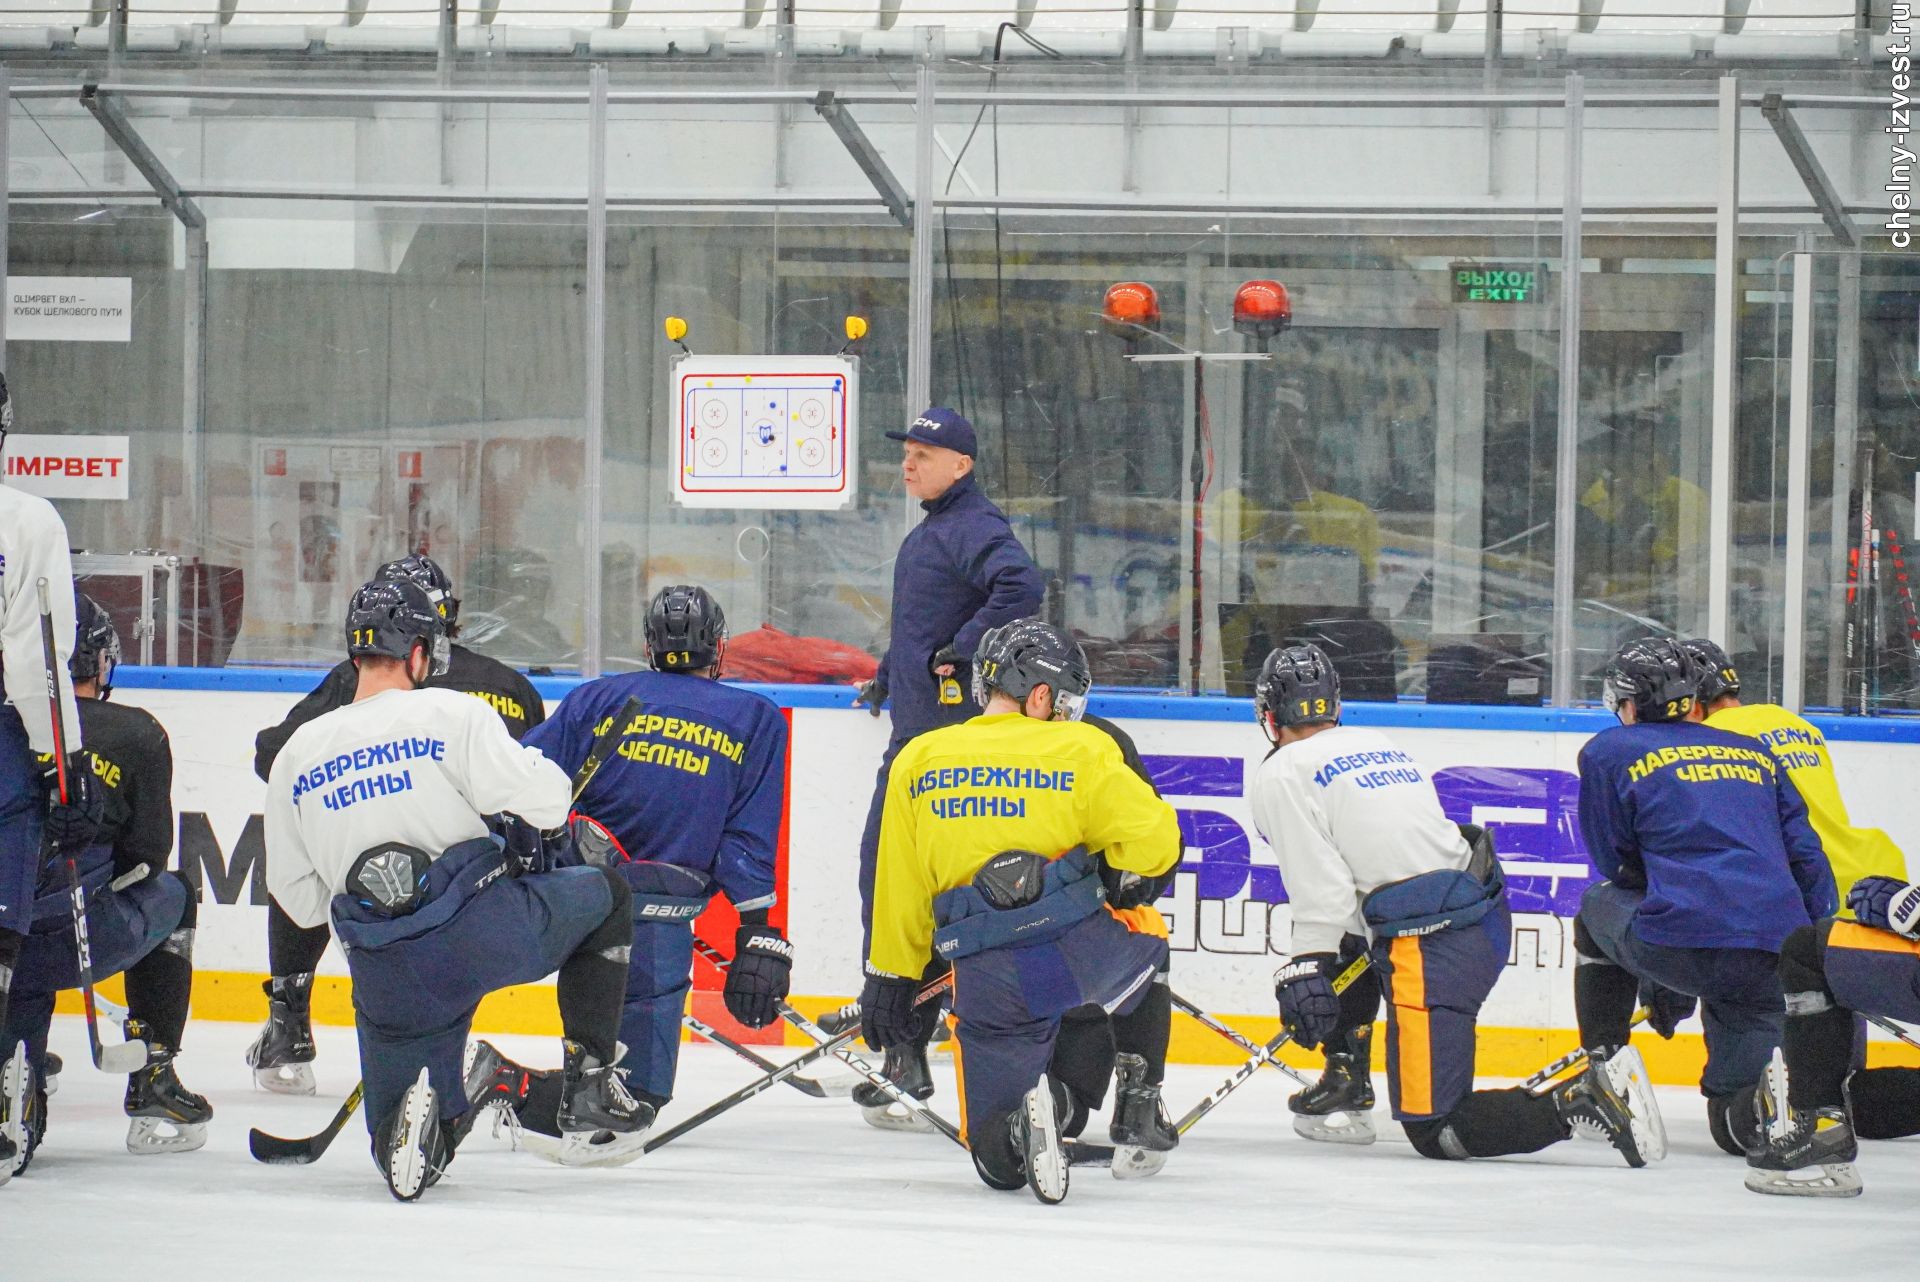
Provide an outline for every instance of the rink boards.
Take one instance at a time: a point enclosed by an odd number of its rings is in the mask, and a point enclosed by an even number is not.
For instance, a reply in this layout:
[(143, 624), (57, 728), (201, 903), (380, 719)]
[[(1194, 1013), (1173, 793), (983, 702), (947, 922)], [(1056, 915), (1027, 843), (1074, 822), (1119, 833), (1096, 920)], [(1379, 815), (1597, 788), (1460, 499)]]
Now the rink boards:
[[(1348, 721), (1382, 726), (1430, 772), (1450, 817), (1493, 827), (1509, 884), (1515, 926), (1508, 967), (1482, 1015), (1481, 1071), (1493, 1076), (1522, 1075), (1573, 1041), (1571, 916), (1594, 874), (1578, 833), (1576, 759), (1582, 742), (1609, 722), (1596, 714), (1528, 709), (1454, 709), (1353, 704)], [(1274, 856), (1255, 832), (1245, 794), (1247, 779), (1267, 749), (1243, 701), (1117, 695), (1094, 704), (1133, 734), (1162, 793), (1179, 811), (1186, 849), (1174, 890), (1159, 904), (1171, 924), (1175, 990), (1260, 1037), (1274, 1030), (1270, 977), (1289, 938), (1289, 910)], [(182, 852), (202, 891), (194, 1014), (199, 1018), (254, 1020), (264, 1016), (265, 892), (261, 813), (266, 788), (251, 770), (254, 731), (276, 722), (316, 677), (312, 674), (193, 674), (153, 669), (125, 673), (114, 698), (150, 709), (172, 737)], [(835, 1006), (858, 991), (860, 935), (855, 887), (858, 843), (888, 725), (846, 705), (847, 691), (765, 686), (789, 711), (793, 734), (782, 866), (789, 933), (797, 948), (793, 988), (805, 1010)], [(1920, 725), (1822, 719), (1855, 823), (1885, 828), (1908, 851), (1920, 850), (1920, 809), (1913, 804), (1913, 779), (1920, 776)], [(492, 998), (476, 1022), (486, 1031), (558, 1031), (551, 991), (537, 987)], [(1229, 1043), (1183, 1019), (1176, 1022), (1174, 1058), (1226, 1062), (1239, 1056)], [(1656, 1075), (1678, 1082), (1698, 1076), (1698, 1036), (1648, 1050)], [(323, 1022), (351, 1022), (344, 980), (322, 980), (314, 1008)], [(710, 935), (723, 948), (731, 942), (731, 923), (714, 921)], [(343, 960), (330, 948), (321, 973), (344, 977)], [(570, 683), (543, 682), (551, 706)], [(709, 973), (695, 978), (699, 988), (718, 987)], [(704, 1017), (718, 1002), (697, 996)]]

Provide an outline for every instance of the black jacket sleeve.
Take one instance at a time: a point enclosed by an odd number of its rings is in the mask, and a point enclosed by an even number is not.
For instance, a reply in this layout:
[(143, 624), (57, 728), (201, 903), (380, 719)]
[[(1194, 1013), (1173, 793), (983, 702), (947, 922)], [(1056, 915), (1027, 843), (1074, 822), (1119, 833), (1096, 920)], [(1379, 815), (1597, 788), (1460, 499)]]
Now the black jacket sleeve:
[(525, 725), (523, 734), (541, 724), (547, 718), (543, 699), (527, 677), (516, 671), (514, 675), (518, 678), (522, 692), (520, 700), (525, 710)]
[(262, 730), (255, 737), (254, 772), (265, 782), (268, 778), (275, 758), (300, 726), (352, 701), (357, 685), (357, 671), (350, 660), (344, 660), (329, 672), (320, 684), (297, 704), (279, 725)]

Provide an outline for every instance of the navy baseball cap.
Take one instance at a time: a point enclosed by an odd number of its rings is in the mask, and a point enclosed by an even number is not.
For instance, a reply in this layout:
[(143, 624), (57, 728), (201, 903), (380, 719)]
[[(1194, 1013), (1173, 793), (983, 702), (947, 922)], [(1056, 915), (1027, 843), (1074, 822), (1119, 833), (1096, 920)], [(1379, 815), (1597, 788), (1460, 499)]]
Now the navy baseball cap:
[(971, 458), (976, 456), (977, 443), (973, 426), (967, 419), (951, 408), (934, 407), (926, 410), (904, 431), (889, 431), (885, 433), (887, 438), (899, 441), (917, 441), (928, 445), (952, 449)]

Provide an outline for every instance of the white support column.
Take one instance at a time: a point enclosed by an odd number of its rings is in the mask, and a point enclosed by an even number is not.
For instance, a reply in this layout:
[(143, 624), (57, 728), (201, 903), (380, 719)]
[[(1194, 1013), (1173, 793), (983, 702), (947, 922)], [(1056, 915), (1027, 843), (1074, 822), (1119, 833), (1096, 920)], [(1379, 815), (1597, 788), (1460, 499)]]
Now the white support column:
[(605, 455), (605, 398), (607, 203), (606, 166), (609, 76), (606, 64), (595, 64), (590, 70), (588, 122), (585, 335), (582, 526), (584, 563), (581, 665), (582, 675), (590, 679), (601, 674), (603, 655), (602, 599), (603, 595), (602, 536), (603, 504), (602, 467)]
[(1566, 103), (1563, 130), (1563, 199), (1559, 385), (1556, 463), (1554, 563), (1551, 630), (1551, 703), (1558, 708), (1572, 705), (1577, 638), (1574, 615), (1575, 587), (1575, 532), (1577, 520), (1577, 457), (1582, 311), (1583, 124), (1584, 96), (1582, 75), (1573, 72), (1566, 77)]
[(1733, 430), (1738, 401), (1738, 332), (1741, 296), (1741, 260), (1739, 252), (1739, 177), (1740, 111), (1738, 78), (1730, 75), (1722, 78), (1719, 85), (1718, 130), (1720, 154), (1716, 224), (1713, 359), (1713, 394), (1709, 464), (1708, 575), (1707, 634), (1731, 651), (1736, 643), (1730, 632), (1733, 490)]
[(1804, 706), (1806, 622), (1806, 578), (1809, 525), (1811, 390), (1815, 257), (1805, 252), (1794, 254), (1789, 383), (1789, 423), (1787, 471), (1785, 575), (1783, 588), (1784, 630), (1781, 702), (1789, 711), (1800, 712)]

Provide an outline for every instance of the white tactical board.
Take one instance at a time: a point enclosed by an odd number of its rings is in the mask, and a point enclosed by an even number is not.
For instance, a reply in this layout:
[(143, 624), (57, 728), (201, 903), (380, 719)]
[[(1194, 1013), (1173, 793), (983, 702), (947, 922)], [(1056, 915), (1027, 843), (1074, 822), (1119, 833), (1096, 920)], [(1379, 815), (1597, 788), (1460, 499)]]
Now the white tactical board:
[(674, 498), (685, 506), (766, 509), (836, 509), (849, 505), (855, 497), (858, 426), (858, 359), (845, 356), (757, 356), (690, 355), (677, 358), (671, 367)]

